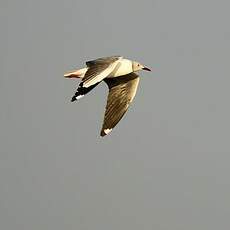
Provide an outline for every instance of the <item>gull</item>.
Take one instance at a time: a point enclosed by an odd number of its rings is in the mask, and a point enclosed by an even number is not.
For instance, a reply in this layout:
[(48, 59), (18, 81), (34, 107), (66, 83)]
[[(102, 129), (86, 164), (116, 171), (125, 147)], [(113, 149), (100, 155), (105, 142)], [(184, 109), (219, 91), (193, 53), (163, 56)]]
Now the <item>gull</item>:
[(78, 87), (76, 92), (71, 101), (73, 102), (78, 100), (83, 97), (103, 81), (108, 85), (109, 91), (102, 128), (100, 134), (102, 137), (110, 133), (122, 118), (128, 109), (135, 96), (139, 82), (139, 75), (136, 73), (141, 70), (151, 71), (150, 69), (143, 65), (137, 62), (126, 59), (121, 56), (112, 56), (110, 57), (98, 58), (98, 59), (86, 62), (86, 67), (64, 74), (64, 78), (80, 78), (81, 82)]

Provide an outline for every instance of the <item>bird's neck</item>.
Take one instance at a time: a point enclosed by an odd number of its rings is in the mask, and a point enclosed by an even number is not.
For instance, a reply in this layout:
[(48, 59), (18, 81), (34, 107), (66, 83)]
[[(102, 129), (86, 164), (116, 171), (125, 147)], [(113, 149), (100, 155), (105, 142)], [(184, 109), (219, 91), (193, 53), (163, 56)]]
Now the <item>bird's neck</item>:
[(113, 77), (117, 77), (125, 75), (130, 73), (133, 72), (132, 61), (131, 61), (127, 59), (122, 59), (118, 64), (113, 73)]

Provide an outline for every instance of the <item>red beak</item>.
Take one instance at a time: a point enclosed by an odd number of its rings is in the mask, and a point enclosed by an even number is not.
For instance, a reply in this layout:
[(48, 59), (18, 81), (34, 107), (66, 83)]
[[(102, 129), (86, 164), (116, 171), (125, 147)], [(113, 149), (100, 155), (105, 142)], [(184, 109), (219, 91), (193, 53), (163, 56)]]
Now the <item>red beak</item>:
[(152, 70), (146, 67), (144, 67), (143, 70), (150, 71)]

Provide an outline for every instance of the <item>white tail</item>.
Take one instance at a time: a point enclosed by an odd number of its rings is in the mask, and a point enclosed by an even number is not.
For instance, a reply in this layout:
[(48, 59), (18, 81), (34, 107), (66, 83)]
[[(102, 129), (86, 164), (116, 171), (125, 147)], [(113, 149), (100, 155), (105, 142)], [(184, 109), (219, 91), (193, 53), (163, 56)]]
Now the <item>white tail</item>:
[(65, 79), (66, 78), (83, 78), (88, 69), (89, 68), (85, 68), (77, 70), (64, 74)]

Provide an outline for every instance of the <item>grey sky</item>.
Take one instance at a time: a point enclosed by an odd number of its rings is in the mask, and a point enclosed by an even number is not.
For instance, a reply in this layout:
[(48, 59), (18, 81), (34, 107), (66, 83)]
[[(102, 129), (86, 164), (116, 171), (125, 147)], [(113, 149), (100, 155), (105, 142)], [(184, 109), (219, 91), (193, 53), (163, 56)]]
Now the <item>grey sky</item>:
[[(92, 230), (115, 230), (119, 229), (132, 230), (204, 230), (229, 229), (230, 203), (230, 155), (230, 111), (229, 100), (230, 70), (229, 66), (230, 52), (229, 1), (187, 0), (97, 1), (59, 0), (41, 1), (14, 1), (0, 0), (0, 26), (1, 30), (0, 55), (0, 185), (0, 228), (6, 230), (61, 230), (65, 229)], [(124, 118), (108, 137), (100, 138), (99, 134), (102, 122), (107, 91), (105, 84), (101, 84), (91, 93), (77, 103), (69, 103), (79, 81), (63, 79), (63, 72), (83, 66), (86, 60), (109, 55), (121, 55), (141, 62), (154, 69), (152, 73), (143, 73), (137, 95), (132, 106)]]

